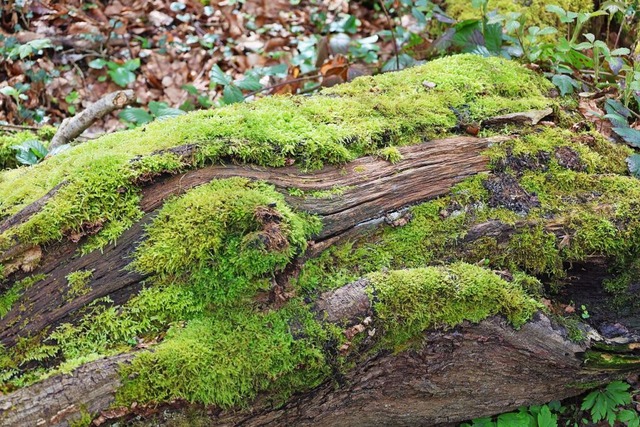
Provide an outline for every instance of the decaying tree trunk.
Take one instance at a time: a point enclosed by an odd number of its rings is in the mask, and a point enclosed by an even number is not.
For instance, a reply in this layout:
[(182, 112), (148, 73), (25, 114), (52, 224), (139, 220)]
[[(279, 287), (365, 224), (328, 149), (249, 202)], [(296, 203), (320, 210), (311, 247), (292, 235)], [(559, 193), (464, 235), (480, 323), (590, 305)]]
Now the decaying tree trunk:
[[(583, 384), (603, 383), (619, 376), (619, 372), (585, 365), (583, 356), (595, 341), (579, 344), (569, 341), (566, 331), (541, 313), (517, 332), (501, 318), (494, 317), (477, 324), (466, 323), (453, 329), (426, 331), (422, 347), (397, 354), (381, 352), (361, 363), (336, 385), (333, 381), (276, 409), (261, 407), (259, 400), (252, 411), (221, 411), (211, 416), (217, 425), (436, 425), (507, 411), (522, 405), (560, 399), (583, 392)], [(404, 160), (394, 165), (375, 158), (363, 158), (339, 168), (329, 167), (314, 173), (303, 173), (294, 168), (273, 169), (239, 166), (213, 166), (158, 180), (145, 188), (142, 204), (147, 215), (120, 238), (117, 244), (76, 259), (71, 256), (76, 245), (71, 242), (57, 245), (45, 252), (41, 269), (49, 274), (46, 279), (27, 290), (23, 298), (35, 302), (25, 311), (13, 310), (3, 319), (1, 337), (5, 346), (12, 346), (19, 337), (36, 334), (45, 328), (73, 318), (79, 308), (98, 298), (110, 296), (117, 302), (124, 301), (138, 290), (142, 275), (124, 270), (131, 252), (141, 237), (143, 227), (167, 198), (215, 178), (238, 176), (267, 180), (282, 189), (294, 186), (306, 190), (323, 190), (339, 185), (351, 187), (341, 198), (310, 201), (288, 195), (289, 202), (300, 209), (320, 215), (325, 226), (314, 242), (308, 257), (318, 254), (323, 248), (384, 222), (398, 221), (407, 206), (447, 193), (452, 185), (470, 176), (487, 170), (487, 159), (480, 154), (489, 144), (504, 141), (509, 137), (482, 138), (457, 137), (401, 148)], [(82, 409), (94, 414), (108, 407), (119, 384), (118, 365), (131, 359), (135, 352), (87, 363), (71, 375), (61, 374), (0, 398), (3, 425), (62, 425)], [(359, 325), (368, 330), (362, 319), (375, 317), (364, 289), (367, 281), (361, 280), (325, 294), (316, 302), (316, 310), (325, 321), (338, 324)], [(65, 304), (55, 289), (68, 273), (84, 268), (95, 268), (92, 291)], [(506, 237), (518, 227), (488, 222), (468, 231), (467, 240), (489, 235)], [(588, 270), (573, 278), (576, 287), (593, 278), (601, 282), (602, 272)], [(35, 210), (30, 207), (6, 221), (23, 221)], [(123, 414), (122, 410), (105, 412), (102, 418)], [(360, 171), (358, 175), (342, 173), (344, 169)], [(19, 320), (27, 317), (35, 320), (25, 325)]]
[[(35, 425), (65, 426), (82, 414), (91, 414), (95, 424), (156, 415), (161, 408), (169, 412), (194, 407), (212, 425), (274, 426), (281, 425), (366, 426), (446, 425), (469, 419), (508, 411), (523, 405), (538, 404), (581, 394), (584, 390), (640, 370), (638, 313), (631, 309), (619, 315), (609, 311), (608, 295), (601, 289), (612, 261), (606, 250), (590, 252), (584, 261), (565, 266), (570, 274), (554, 281), (565, 285), (549, 304), (587, 304), (591, 316), (573, 327), (580, 332), (581, 340), (572, 340), (568, 328), (542, 308), (517, 331), (502, 316), (490, 316), (477, 323), (466, 321), (454, 326), (440, 325), (424, 330), (418, 341), (394, 349), (378, 347), (380, 316), (371, 293), (371, 278), (364, 277), (323, 293), (308, 303), (318, 322), (341, 327), (347, 343), (326, 344), (331, 355), (351, 354), (352, 368), (334, 374), (318, 386), (290, 397), (284, 405), (274, 405), (265, 392), (238, 410), (191, 405), (181, 400), (110, 408), (121, 382), (120, 366), (130, 363), (144, 348), (88, 362), (68, 374), (63, 372), (0, 396), (0, 424), (8, 426)], [(333, 246), (348, 241), (368, 241), (382, 227), (403, 227), (412, 221), (411, 206), (449, 194), (454, 185), (482, 173), (491, 206), (517, 212), (519, 219), (478, 221), (452, 242), (459, 254), (474, 253), (475, 243), (489, 238), (499, 246), (533, 226), (526, 213), (540, 204), (535, 194), (525, 191), (504, 168), (516, 167), (516, 176), (530, 170), (543, 170), (552, 155), (564, 170), (583, 170), (583, 166), (575, 151), (561, 148), (537, 157), (507, 154), (501, 163), (490, 165), (485, 149), (516, 139), (518, 135), (486, 137), (458, 136), (397, 148), (402, 160), (392, 163), (376, 157), (364, 157), (340, 166), (328, 166), (318, 171), (303, 172), (296, 167), (271, 168), (234, 164), (206, 166), (154, 177), (143, 185), (140, 205), (145, 215), (110, 245), (81, 256), (75, 251), (84, 240), (71, 238), (42, 247), (17, 241), (0, 255), (0, 259), (14, 281), (39, 272), (47, 276), (28, 287), (0, 322), (0, 340), (5, 348), (14, 348), (27, 340), (40, 339), (63, 323), (78, 321), (92, 302), (108, 296), (114, 305), (123, 304), (139, 292), (148, 276), (128, 268), (136, 249), (145, 238), (145, 227), (152, 222), (167, 200), (218, 178), (239, 177), (268, 182), (284, 195), (288, 204), (299, 211), (318, 215), (323, 225), (305, 252), (274, 277), (272, 293), (265, 304), (276, 306), (287, 298), (288, 283), (305, 264)], [(574, 218), (547, 216), (536, 224), (562, 248), (581, 238)], [(0, 232), (26, 222), (66, 185), (62, 182), (42, 198), (0, 222)], [(71, 297), (61, 291), (71, 273), (91, 270), (90, 288)], [(498, 117), (493, 123), (536, 122), (551, 112)], [(597, 213), (612, 208), (596, 196), (575, 202)], [(326, 198), (298, 196), (291, 188), (307, 193), (343, 188), (341, 195)], [(188, 145), (170, 150), (182, 158), (192, 157), (197, 147)], [(441, 219), (457, 216), (466, 206), (442, 208)], [(544, 281), (549, 273), (529, 268)], [(510, 272), (501, 270), (498, 274), (510, 281)]]

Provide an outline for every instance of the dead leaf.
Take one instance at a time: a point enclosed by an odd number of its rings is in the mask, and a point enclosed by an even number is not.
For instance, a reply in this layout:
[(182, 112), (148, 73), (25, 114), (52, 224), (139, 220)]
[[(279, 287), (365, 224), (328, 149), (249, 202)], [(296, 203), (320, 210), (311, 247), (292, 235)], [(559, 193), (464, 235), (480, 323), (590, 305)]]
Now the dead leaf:
[(594, 124), (597, 130), (605, 137), (610, 137), (612, 133), (612, 124), (606, 119), (604, 119), (605, 112), (598, 106), (598, 101), (595, 99), (581, 98), (579, 102), (579, 110), (585, 119)]

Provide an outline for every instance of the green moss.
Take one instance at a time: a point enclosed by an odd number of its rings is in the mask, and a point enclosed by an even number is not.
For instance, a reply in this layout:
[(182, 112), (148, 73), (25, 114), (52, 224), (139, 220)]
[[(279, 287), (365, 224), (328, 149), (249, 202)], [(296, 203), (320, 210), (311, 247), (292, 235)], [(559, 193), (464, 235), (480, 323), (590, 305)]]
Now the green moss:
[(12, 309), (13, 305), (22, 295), (24, 291), (40, 280), (44, 279), (45, 275), (43, 274), (40, 274), (31, 276), (19, 281), (17, 281), (8, 289), (0, 295), (0, 320)]
[(128, 404), (133, 401), (140, 402), (160, 402), (180, 398), (188, 401), (227, 407), (247, 404), (258, 392), (274, 390), (280, 399), (285, 399), (294, 392), (316, 386), (330, 373), (321, 347), (327, 338), (305, 306), (293, 301), (284, 308), (274, 312), (260, 313), (236, 309), (216, 311), (206, 318), (194, 320), (183, 327), (175, 327), (170, 330), (165, 341), (156, 347), (154, 351), (141, 354), (130, 365), (123, 368), (123, 386), (117, 393), (117, 404)]
[(386, 147), (379, 150), (378, 149), (377, 156), (393, 164), (400, 162), (404, 158), (400, 152), (396, 147)]
[(534, 312), (543, 306), (527, 295), (521, 287), (514, 283), (507, 282), (488, 270), (473, 265), (462, 263), (457, 263), (446, 267), (430, 267), (407, 270), (400, 270), (383, 273), (373, 273), (367, 276), (372, 283), (371, 296), (377, 317), (382, 321), (384, 337), (381, 345), (392, 348), (401, 347), (413, 338), (420, 335), (423, 330), (435, 327), (456, 326), (465, 320), (478, 322), (492, 315), (502, 314), (517, 328), (529, 319)]
[(619, 354), (594, 350), (587, 350), (585, 353), (583, 362), (586, 367), (598, 369), (627, 370), (637, 369), (640, 364), (640, 356), (633, 354)]
[[(304, 168), (318, 168), (327, 163), (342, 163), (364, 154), (373, 154), (381, 147), (415, 143), (451, 132), (457, 122), (451, 107), (466, 105), (473, 120), (511, 112), (547, 107), (553, 103), (544, 96), (551, 83), (526, 69), (499, 58), (484, 58), (472, 55), (461, 55), (437, 60), (406, 71), (356, 79), (352, 83), (329, 89), (314, 97), (269, 97), (250, 104), (239, 104), (214, 110), (197, 112), (151, 124), (141, 128), (109, 135), (81, 144), (38, 165), (5, 172), (0, 175), (0, 217), (10, 215), (39, 198), (64, 181), (64, 185), (39, 213), (0, 236), (0, 241), (9, 241), (13, 235), (26, 242), (40, 244), (62, 239), (66, 236), (82, 236), (88, 230), (104, 229), (85, 248), (83, 252), (99, 248), (112, 241), (141, 216), (138, 184), (159, 171), (176, 172), (192, 165), (229, 159), (269, 166), (283, 166), (292, 159)], [(145, 158), (156, 152), (187, 144), (195, 145), (196, 153), (187, 160), (163, 155), (161, 165), (149, 165)], [(426, 79), (437, 84), (437, 88), (427, 91), (421, 84)]]
[[(594, 6), (592, 0), (554, 0), (552, 3), (547, 0), (489, 0), (488, 5), (488, 11), (496, 11), (501, 14), (514, 13), (523, 13), (527, 18), (527, 24), (530, 25), (560, 27), (562, 26), (555, 14), (546, 11), (545, 7), (550, 4), (557, 5), (568, 11), (577, 12), (588, 12), (592, 11)], [(472, 8), (470, 0), (447, 0), (446, 5), (446, 11), (452, 16), (459, 20), (470, 19), (481, 19), (481, 10)]]
[(505, 264), (509, 264), (516, 268), (522, 269), (533, 274), (542, 274), (561, 275), (563, 271), (562, 259), (560, 258), (555, 235), (546, 231), (540, 226), (537, 226), (522, 230), (512, 236), (507, 247), (507, 251), (503, 255), (505, 258)]
[(342, 195), (353, 188), (352, 186), (335, 186), (330, 189), (326, 190), (305, 191), (298, 188), (288, 188), (287, 190), (289, 195), (296, 197), (304, 198), (327, 199), (331, 199)]
[(90, 427), (92, 424), (93, 416), (87, 411), (86, 407), (82, 407), (78, 416), (70, 420), (69, 427)]
[(71, 300), (80, 296), (84, 295), (92, 290), (88, 285), (93, 275), (93, 270), (79, 270), (71, 273), (66, 276), (68, 284), (66, 299)]
[(307, 238), (319, 230), (319, 221), (307, 215), (294, 213), (285, 203), (283, 196), (270, 185), (241, 178), (233, 178), (211, 182), (188, 192), (185, 196), (165, 204), (147, 231), (148, 237), (139, 248), (132, 268), (146, 274), (154, 274), (162, 278), (170, 277), (188, 283), (201, 294), (203, 300), (219, 303), (234, 301), (242, 294), (252, 295), (258, 289), (267, 289), (272, 285), (267, 277), (284, 268), (294, 256), (301, 253), (306, 247)]

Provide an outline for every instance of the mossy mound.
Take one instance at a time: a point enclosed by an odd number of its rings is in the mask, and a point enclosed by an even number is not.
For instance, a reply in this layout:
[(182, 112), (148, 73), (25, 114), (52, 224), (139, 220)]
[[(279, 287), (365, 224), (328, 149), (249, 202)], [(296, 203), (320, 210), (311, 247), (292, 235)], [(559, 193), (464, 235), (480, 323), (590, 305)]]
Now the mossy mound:
[[(164, 172), (175, 172), (200, 164), (228, 159), (270, 166), (281, 166), (293, 160), (303, 168), (317, 168), (325, 164), (342, 163), (365, 154), (375, 154), (379, 148), (420, 142), (425, 139), (450, 134), (457, 124), (455, 111), (464, 111), (472, 121), (506, 113), (547, 107), (553, 103), (544, 95), (551, 86), (548, 81), (524, 68), (506, 60), (469, 55), (460, 55), (437, 60), (409, 70), (372, 77), (357, 78), (354, 82), (330, 89), (315, 97), (289, 96), (268, 97), (251, 104), (240, 104), (214, 110), (196, 112), (168, 120), (155, 122), (138, 129), (112, 134), (77, 146), (36, 166), (0, 173), (0, 218), (10, 215), (43, 196), (61, 182), (66, 183), (40, 212), (23, 224), (0, 235), (0, 247), (8, 245), (13, 236), (26, 243), (40, 244), (61, 239), (70, 234), (83, 234), (86, 228), (102, 228), (85, 249), (89, 251), (112, 241), (142, 215), (139, 206), (140, 192), (137, 183), (141, 178)], [(186, 144), (194, 144), (198, 147), (194, 159), (189, 161), (169, 152), (158, 152)], [(423, 85), (425, 81), (437, 84), (435, 88)]]
[[(558, 28), (563, 26), (556, 15), (550, 12), (546, 11), (546, 6), (550, 4), (558, 5), (567, 11), (576, 12), (592, 12), (594, 5), (592, 0), (557, 0), (550, 2), (547, 0), (489, 0), (488, 5), (488, 11), (496, 11), (501, 14), (514, 13), (521, 13), (526, 16), (528, 25), (536, 25), (542, 27), (550, 26)], [(446, 0), (446, 11), (453, 17), (460, 20), (481, 18), (481, 12), (471, 6), (471, 1), (467, 0)]]
[[(247, 405), (258, 392), (270, 392), (275, 403), (281, 403), (294, 392), (310, 389), (327, 380), (340, 362), (327, 349), (344, 339), (340, 329), (319, 323), (307, 305), (295, 299), (279, 310), (263, 313), (238, 309), (211, 312), (182, 326), (173, 327), (163, 342), (152, 352), (143, 353), (123, 370), (123, 388), (119, 391), (118, 403), (169, 401), (176, 398), (223, 407)], [(377, 325), (381, 332), (380, 346), (393, 349), (421, 336), (423, 330), (433, 327), (448, 327), (457, 325), (466, 320), (477, 322), (491, 315), (502, 314), (517, 326), (525, 322), (541, 306), (516, 283), (508, 283), (493, 273), (476, 266), (461, 263), (448, 267), (433, 267), (374, 274), (370, 275), (370, 294), (379, 318)]]
[(392, 348), (403, 347), (414, 338), (419, 337), (424, 330), (435, 327), (447, 327), (457, 325), (465, 321), (478, 322), (492, 315), (500, 314), (508, 318), (514, 326), (519, 327), (530, 319), (531, 315), (543, 306), (527, 295), (518, 281), (507, 282), (491, 272), (480, 267), (464, 263), (455, 263), (447, 267), (431, 267), (371, 273), (367, 276), (372, 284), (370, 293), (375, 301), (374, 307), (376, 314), (384, 326), (384, 336), (379, 345)]

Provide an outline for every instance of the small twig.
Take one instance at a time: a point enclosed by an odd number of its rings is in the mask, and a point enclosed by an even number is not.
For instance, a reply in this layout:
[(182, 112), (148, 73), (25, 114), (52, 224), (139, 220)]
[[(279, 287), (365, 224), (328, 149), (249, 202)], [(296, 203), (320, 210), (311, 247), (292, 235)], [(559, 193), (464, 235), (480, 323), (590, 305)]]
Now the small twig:
[(30, 130), (37, 131), (41, 129), (40, 127), (34, 126), (23, 125), (5, 124), (0, 124), (0, 128), (12, 130)]
[(396, 60), (396, 70), (400, 70), (399, 57), (399, 53), (397, 45), (397, 41), (395, 32), (393, 24), (390, 16), (384, 4), (384, 0), (378, 0), (379, 3), (386, 17), (392, 36), (392, 44)]
[(107, 35), (106, 39), (103, 44), (102, 43), (100, 49), (102, 53), (101, 57), (102, 56), (104, 56), (106, 52), (106, 47), (109, 42), (111, 35), (115, 29), (119, 21), (116, 19), (114, 19), (112, 24)]
[(109, 113), (132, 103), (136, 100), (133, 90), (123, 90), (108, 94), (97, 101), (78, 114), (70, 118), (63, 120), (52, 140), (49, 148), (52, 149), (70, 142), (78, 136), (98, 119)]
[[(623, 28), (622, 21), (619, 28), (619, 29), (617, 33), (615, 43), (613, 48), (616, 49), (618, 45), (621, 34)], [(623, 21), (624, 23), (624, 20)]]
[(315, 85), (306, 89), (301, 90), (297, 93), (300, 94), (305, 94), (313, 92), (318, 89), (322, 86), (322, 84), (318, 84), (316, 85)]
[(299, 82), (303, 81), (312, 80), (321, 77), (321, 73), (316, 75), (307, 76), (281, 82), (273, 85), (267, 86), (261, 89), (251, 92), (244, 96), (245, 99), (252, 96), (265, 91), (290, 84)]

